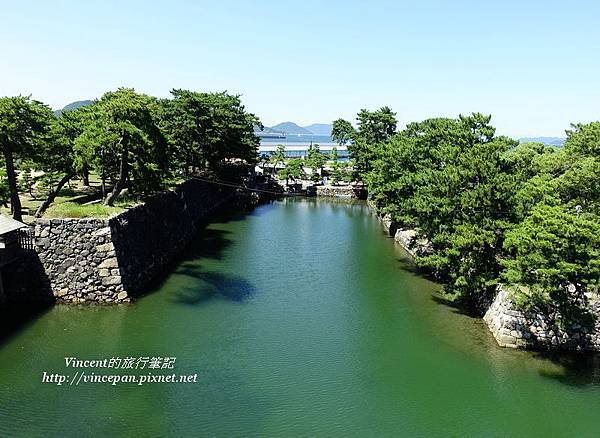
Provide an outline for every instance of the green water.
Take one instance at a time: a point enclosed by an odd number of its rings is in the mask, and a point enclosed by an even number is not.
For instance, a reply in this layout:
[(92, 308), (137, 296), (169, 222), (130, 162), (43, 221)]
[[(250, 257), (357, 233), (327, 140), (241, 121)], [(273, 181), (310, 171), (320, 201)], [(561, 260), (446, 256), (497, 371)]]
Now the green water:
[[(0, 436), (403, 436), (597, 436), (600, 432), (600, 369), (594, 357), (550, 357), (498, 348), (481, 321), (463, 315), (438, 302), (439, 287), (415, 274), (406, 255), (388, 238), (364, 204), (348, 204), (309, 200), (287, 200), (260, 207), (247, 216), (225, 216), (205, 229), (170, 276), (150, 294), (129, 305), (112, 308), (56, 306), (4, 340), (0, 347)], [(43, 371), (69, 373), (64, 364), (65, 355), (89, 359), (134, 356), (176, 356), (175, 373), (199, 375), (196, 384), (148, 384), (144, 386), (96, 384), (74, 386), (40, 383)]]

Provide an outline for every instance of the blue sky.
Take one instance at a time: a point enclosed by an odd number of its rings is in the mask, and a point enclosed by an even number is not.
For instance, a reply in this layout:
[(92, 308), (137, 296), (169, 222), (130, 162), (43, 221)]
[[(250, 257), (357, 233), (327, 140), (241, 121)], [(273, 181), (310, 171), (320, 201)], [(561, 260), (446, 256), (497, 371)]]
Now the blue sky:
[(571, 122), (600, 120), (600, 2), (596, 1), (372, 1), (177, 1), (0, 1), (0, 95), (30, 94), (57, 109), (72, 101), (100, 96), (104, 91), (130, 85), (140, 91), (166, 98), (171, 87), (208, 91), (226, 90), (241, 94), (248, 109), (260, 116), (266, 125), (289, 120), (304, 124), (330, 121), (341, 116), (352, 120), (359, 109), (389, 105), (397, 112), (400, 124), (435, 116), (451, 116), (476, 111), (492, 114), (498, 132), (517, 137), (531, 135), (562, 135)]

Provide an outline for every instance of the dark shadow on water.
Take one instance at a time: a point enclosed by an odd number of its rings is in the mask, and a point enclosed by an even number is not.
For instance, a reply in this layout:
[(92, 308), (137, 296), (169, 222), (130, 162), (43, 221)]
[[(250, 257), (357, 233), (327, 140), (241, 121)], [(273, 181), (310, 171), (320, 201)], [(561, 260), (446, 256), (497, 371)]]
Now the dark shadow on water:
[[(541, 351), (530, 350), (521, 352), (540, 362), (539, 375), (545, 378), (554, 380), (568, 386), (582, 388), (600, 386), (600, 352), (559, 350), (555, 351)], [(447, 298), (442, 293), (431, 293), (431, 300), (437, 304), (449, 308), (451, 313), (467, 317), (478, 322), (476, 329), (487, 330), (487, 325), (482, 320), (481, 310), (469, 308), (460, 303)], [(402, 256), (397, 258), (400, 269), (423, 278), (439, 283), (437, 279), (425, 270), (419, 268), (409, 254), (403, 252)], [(485, 342), (492, 344), (485, 347), (497, 349), (499, 353), (503, 351), (509, 356), (515, 351), (500, 347), (491, 335), (485, 338)], [(559, 371), (554, 372), (543, 366), (543, 362), (550, 362), (554, 365), (558, 365)]]
[[(579, 351), (559, 350), (555, 351), (545, 350), (540, 351), (532, 350), (522, 352), (530, 355), (534, 359), (540, 361), (539, 374), (542, 377), (554, 380), (566, 385), (575, 387), (600, 386), (600, 353), (584, 351)], [(487, 325), (482, 319), (480, 311), (474, 310), (470, 310), (460, 304), (447, 299), (440, 295), (433, 294), (431, 297), (432, 301), (450, 308), (452, 313), (465, 316), (479, 322), (477, 329), (488, 331)], [(485, 341), (494, 344), (490, 347), (506, 352), (509, 357), (513, 351), (508, 348), (501, 347), (497, 344), (495, 339), (491, 335)], [(550, 362), (559, 366), (560, 371), (554, 372), (549, 370), (543, 366), (542, 362)]]
[(449, 307), (453, 313), (470, 317), (471, 318), (481, 318), (482, 315), (476, 310), (464, 306), (452, 300), (448, 299), (441, 295), (436, 294), (432, 294), (431, 298), (435, 303)]
[(265, 200), (255, 206), (245, 207), (241, 207), (235, 204), (224, 208), (219, 211), (219, 213), (214, 216), (207, 222), (204, 225), (211, 223), (216, 224), (223, 224), (233, 222), (246, 220), (249, 217), (258, 217), (263, 215), (269, 211), (272, 206), (282, 200)]
[(177, 261), (177, 265), (201, 258), (207, 258), (219, 260), (223, 257), (224, 253), (228, 247), (232, 244), (232, 240), (227, 237), (230, 233), (229, 231), (208, 228), (204, 228), (197, 234), (187, 247), (183, 254)]
[(190, 286), (178, 290), (174, 298), (175, 302), (188, 305), (200, 305), (212, 300), (221, 298), (235, 302), (240, 303), (244, 302), (255, 294), (256, 288), (250, 283), (239, 276), (225, 275), (215, 272), (202, 272), (200, 267), (188, 268), (183, 267), (177, 270), (174, 275), (190, 277), (191, 282)]
[(30, 308), (21, 308), (0, 310), (0, 347), (14, 336), (30, 327), (35, 321), (41, 317), (51, 309), (51, 306), (47, 305), (43, 306), (37, 306)]
[(575, 387), (600, 386), (600, 353), (588, 352), (574, 352), (562, 351), (552, 352), (548, 351), (546, 352), (532, 352), (535, 358), (542, 360), (548, 360), (558, 365), (560, 365), (563, 371), (558, 373), (554, 373), (544, 370), (540, 370), (539, 374), (543, 377), (555, 380), (563, 384)]
[(225, 299), (235, 302), (242, 303), (255, 294), (256, 288), (246, 280), (240, 276), (224, 274), (218, 272), (206, 271), (202, 263), (202, 259), (223, 260), (227, 250), (233, 243), (229, 231), (210, 227), (213, 225), (245, 220), (250, 216), (262, 214), (269, 209), (262, 205), (250, 211), (232, 208), (222, 211), (208, 221), (197, 224), (199, 231), (180, 256), (164, 269), (163, 274), (153, 282), (147, 289), (150, 293), (154, 293), (166, 285), (167, 278), (171, 276), (186, 277), (185, 286), (179, 286), (173, 298), (173, 302), (188, 305), (201, 305), (213, 299)]
[(0, 345), (4, 344), (7, 340), (26, 328), (52, 307), (55, 299), (50, 287), (50, 283), (37, 253), (31, 250), (25, 250), (17, 259), (2, 267), (3, 296), (0, 302)]
[(396, 259), (399, 263), (402, 270), (406, 271), (423, 278), (436, 283), (440, 283), (440, 279), (435, 276), (434, 273), (426, 269), (419, 267), (413, 257), (403, 249), (402, 250), (405, 256)]
[[(439, 280), (430, 272), (417, 266), (413, 257), (409, 253), (402, 249), (403, 256), (395, 259), (399, 264), (400, 269), (422, 278), (426, 279), (435, 283), (439, 283)], [(444, 297), (443, 292), (431, 294), (431, 300), (440, 305), (443, 305), (449, 307), (453, 313), (459, 314), (473, 318), (478, 318), (482, 316), (478, 310), (466, 307), (460, 303)]]

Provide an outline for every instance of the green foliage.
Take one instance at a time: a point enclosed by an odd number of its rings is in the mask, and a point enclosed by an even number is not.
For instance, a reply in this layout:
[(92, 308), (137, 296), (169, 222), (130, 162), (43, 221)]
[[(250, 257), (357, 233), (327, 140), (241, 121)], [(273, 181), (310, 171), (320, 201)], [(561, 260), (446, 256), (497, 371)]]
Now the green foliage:
[(19, 96), (0, 98), (0, 148), (2, 148), (4, 164), (6, 172), (6, 180), (14, 219), (21, 220), (21, 205), (18, 193), (17, 178), (15, 162), (17, 159), (24, 160), (30, 159), (36, 155), (37, 148), (43, 148), (46, 143), (50, 141), (50, 131), (55, 119), (53, 114), (49, 107), (28, 97)]
[(522, 184), (517, 192), (515, 205), (517, 224), (508, 232), (504, 246), (511, 254), (502, 262), (506, 269), (503, 277), (508, 281), (526, 285), (526, 290), (518, 294), (519, 302), (525, 307), (533, 307), (554, 313), (559, 322), (566, 326), (575, 323), (591, 323), (591, 317), (588, 312), (585, 294), (590, 291), (597, 291), (600, 278), (600, 192), (597, 187), (600, 182), (600, 161), (598, 143), (600, 136), (600, 123), (596, 122), (585, 125), (578, 124), (570, 131), (564, 149), (539, 154), (531, 160), (532, 176)]
[(489, 117), (478, 113), (456, 119), (440, 118), (409, 124), (406, 129), (383, 142), (365, 143), (370, 153), (370, 170), (363, 175), (371, 198), (381, 212), (390, 214), (401, 226), (418, 229), (419, 236), (430, 241), (430, 250), (417, 258), (418, 263), (446, 283), (446, 291), (463, 303), (479, 307), (490, 300), (500, 280), (515, 284), (517, 301), (525, 307), (535, 307), (551, 313), (563, 324), (590, 321), (586, 312), (585, 293), (597, 289), (600, 276), (600, 190), (600, 162), (597, 145), (600, 138), (600, 124), (577, 125), (569, 132), (565, 148), (559, 149), (536, 143), (519, 144), (505, 137), (497, 137)]
[(70, 110), (62, 112), (61, 116), (55, 124), (52, 133), (52, 142), (48, 142), (38, 155), (37, 161), (42, 164), (42, 169), (65, 173), (74, 173), (89, 164), (84, 154), (77, 154), (76, 141), (84, 132), (88, 126), (94, 122), (94, 119), (97, 115), (96, 108), (93, 104), (89, 106), (83, 106)]
[(274, 169), (275, 168), (281, 164), (285, 164), (286, 159), (285, 154), (285, 146), (281, 144), (277, 145), (276, 150), (269, 158), (269, 163), (271, 163)]
[(338, 159), (338, 155), (337, 148), (333, 146), (331, 157), (332, 164), (331, 177), (331, 181), (333, 185), (338, 184), (343, 178), (342, 166)]
[(356, 180), (354, 178), (353, 176), (354, 172), (353, 171), (354, 166), (353, 162), (346, 162), (342, 163), (339, 163), (341, 175), (341, 180), (347, 183), (350, 183)]
[(331, 136), (337, 143), (341, 146), (347, 145), (355, 136), (356, 132), (351, 123), (343, 119), (338, 119), (333, 122)]
[(10, 197), (10, 190), (6, 173), (6, 169), (3, 165), (0, 169), (0, 205), (4, 206), (8, 206), (8, 204)]
[(167, 137), (177, 159), (177, 165), (185, 174), (198, 169), (209, 169), (216, 171), (229, 160), (242, 160), (248, 163), (255, 163), (257, 158), (257, 150), (260, 140), (254, 133), (254, 126), (263, 127), (255, 114), (247, 113), (238, 96), (225, 93), (202, 93), (178, 89), (174, 89), (171, 93), (174, 98), (161, 101), (160, 125)]
[(509, 282), (528, 286), (527, 292), (521, 292), (522, 304), (555, 311), (559, 320), (565, 325), (588, 320), (585, 292), (598, 289), (600, 277), (600, 224), (598, 217), (577, 214), (563, 205), (553, 206), (540, 204), (535, 206), (527, 218), (507, 233), (504, 245), (511, 255), (502, 262), (506, 269), (504, 277)]
[(311, 144), (308, 149), (307, 156), (305, 161), (305, 165), (311, 169), (310, 179), (314, 182), (318, 182), (322, 180), (321, 173), (323, 168), (327, 161), (327, 156), (321, 153), (320, 150), (319, 145), (313, 145)]
[(48, 139), (50, 129), (55, 119), (49, 107), (41, 102), (34, 100), (29, 97), (18, 96), (16, 97), (6, 97), (0, 98), (0, 142), (2, 146), (10, 150), (14, 157), (23, 159), (28, 158), (35, 153), (36, 148), (43, 146)]
[(397, 123), (394, 112), (388, 107), (383, 107), (376, 111), (369, 111), (363, 108), (357, 115), (358, 130), (353, 136), (353, 142), (347, 147), (354, 161), (354, 167), (358, 178), (362, 178), (366, 173), (370, 171), (372, 162), (377, 158), (383, 143), (388, 141), (395, 135)]
[(55, 190), (55, 186), (58, 184), (59, 178), (56, 172), (45, 172), (38, 180), (38, 188), (43, 195), (47, 195)]
[(600, 121), (587, 124), (572, 124), (572, 129), (567, 132), (567, 139), (565, 143), (565, 148), (570, 154), (575, 155), (582, 154), (580, 155), (592, 156), (597, 158), (600, 157)]
[(108, 176), (116, 181), (112, 201), (119, 195), (120, 191), (127, 187), (137, 193), (146, 193), (162, 188), (164, 178), (168, 176), (170, 162), (164, 137), (158, 126), (157, 112), (158, 108), (157, 100), (149, 96), (137, 93), (133, 89), (121, 88), (114, 92), (108, 92), (95, 104), (91, 108), (92, 114), (86, 118), (84, 130), (75, 142), (76, 152), (82, 156), (84, 161), (90, 163), (97, 173)]
[[(20, 218), (19, 181), (22, 191), (33, 193), (33, 184), (48, 195), (36, 214), (40, 215), (54, 200), (61, 188), (79, 173), (83, 178), (90, 170), (101, 176), (102, 188), (112, 185), (111, 194), (103, 192), (106, 203), (113, 204), (123, 190), (142, 195), (162, 189), (172, 180), (198, 170), (217, 176), (226, 174), (229, 163), (242, 161), (249, 164), (256, 162), (259, 139), (253, 134), (253, 125), (261, 126), (255, 115), (246, 112), (238, 96), (221, 93), (198, 93), (185, 90), (172, 90), (173, 99), (159, 100), (127, 88), (122, 88), (104, 94), (101, 99), (84, 106), (65, 110), (57, 120), (48, 107), (27, 97), (9, 97), (0, 99), (0, 144), (4, 169), (0, 177), (0, 203), (10, 199), (16, 218)], [(25, 168), (22, 163), (31, 163), (30, 167), (43, 172), (43, 178), (37, 184), (31, 177), (29, 168)], [(22, 169), (16, 169), (20, 162)]]
[(389, 107), (385, 106), (376, 111), (369, 111), (365, 109), (361, 109), (357, 116), (358, 130), (357, 136), (369, 143), (376, 144), (389, 140), (389, 138), (395, 134), (397, 125), (396, 114)]
[(304, 161), (298, 158), (296, 159), (292, 159), (286, 162), (286, 167), (279, 172), (279, 177), (285, 179), (287, 183), (291, 179), (295, 181), (297, 180), (304, 179), (306, 175), (304, 168)]
[(19, 166), (20, 174), (20, 178), (18, 181), (18, 188), (19, 192), (23, 192), (28, 193), (31, 197), (35, 198), (33, 191), (36, 180), (33, 174), (34, 172), (34, 167), (33, 163), (29, 161), (24, 161)]

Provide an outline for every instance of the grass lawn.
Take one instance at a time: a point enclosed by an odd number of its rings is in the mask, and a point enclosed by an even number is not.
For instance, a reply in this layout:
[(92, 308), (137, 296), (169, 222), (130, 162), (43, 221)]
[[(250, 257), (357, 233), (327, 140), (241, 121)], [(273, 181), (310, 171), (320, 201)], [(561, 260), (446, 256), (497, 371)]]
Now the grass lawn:
[[(84, 205), (74, 201), (83, 196), (89, 195), (100, 190), (100, 178), (97, 174), (90, 173), (89, 181), (90, 187), (84, 186), (80, 180), (73, 180), (66, 186), (62, 189), (49, 209), (45, 212), (44, 217), (55, 218), (82, 218), (91, 217), (106, 218), (117, 214), (123, 211), (127, 208), (140, 203), (139, 200), (123, 198), (117, 201), (115, 207), (107, 207), (99, 203), (90, 204)], [(28, 193), (21, 193), (20, 196), (23, 213), (23, 222), (30, 223), (36, 220), (34, 216), (36, 211), (46, 198), (43, 194), (37, 194), (34, 198)], [(1, 206), (0, 213), (10, 216), (10, 208)]]
[(126, 209), (124, 207), (120, 206), (109, 207), (99, 203), (83, 205), (72, 202), (63, 202), (54, 204), (48, 209), (44, 215), (44, 217), (58, 218), (87, 218), (91, 217), (98, 218), (107, 218), (120, 213)]
[[(99, 203), (89, 203), (90, 199), (89, 195), (98, 194), (98, 198), (91, 199), (98, 199), (101, 185), (101, 177), (93, 172), (89, 173), (89, 186), (84, 186), (80, 179), (73, 179), (60, 191), (53, 203), (43, 215), (48, 218), (86, 218), (90, 217), (107, 218), (120, 213), (125, 209), (144, 202), (139, 199), (131, 198), (124, 192), (119, 198), (113, 207), (108, 207)], [(27, 193), (20, 193), (24, 223), (32, 223), (35, 219), (34, 214), (45, 199), (45, 195), (34, 190), (34, 197)], [(166, 188), (172, 189), (185, 180), (183, 177), (169, 181)], [(10, 207), (0, 206), (0, 213), (10, 217)]]

